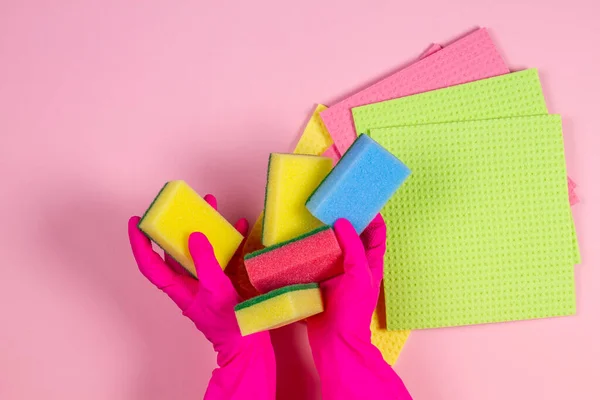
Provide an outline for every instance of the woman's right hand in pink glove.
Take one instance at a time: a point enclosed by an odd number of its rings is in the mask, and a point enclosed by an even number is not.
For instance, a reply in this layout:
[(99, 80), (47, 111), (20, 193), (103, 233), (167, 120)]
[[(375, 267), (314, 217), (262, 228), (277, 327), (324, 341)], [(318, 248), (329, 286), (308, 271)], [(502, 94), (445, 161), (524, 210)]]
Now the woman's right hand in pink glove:
[[(197, 271), (198, 279), (194, 279), (174, 260), (165, 254), (165, 260), (153, 250), (150, 240), (138, 229), (139, 217), (131, 217), (128, 226), (129, 237), (134, 257), (142, 274), (159, 289), (166, 293), (212, 344), (217, 354), (217, 362), (220, 368), (214, 371), (205, 395), (205, 399), (234, 399), (245, 400), (249, 399), (270, 400), (275, 399), (275, 359), (268, 331), (242, 337), (235, 317), (234, 308), (240, 299), (231, 282), (222, 270), (215, 257), (213, 249), (206, 236), (201, 233), (193, 233), (189, 239), (189, 249)], [(240, 220), (235, 226), (242, 234), (246, 234), (249, 224), (244, 220)], [(216, 209), (216, 199), (208, 194), (204, 199)]]
[(383, 259), (385, 251), (386, 227), (382, 216), (378, 215), (359, 237), (351, 224), (345, 219), (338, 220), (333, 227), (344, 254), (344, 273), (321, 284), (324, 296), (325, 308), (324, 313), (311, 317), (307, 321), (308, 336), (316, 366), (321, 379), (323, 400), (341, 399), (394, 399), (405, 400), (412, 399), (402, 381), (392, 368), (386, 363), (378, 349), (371, 342), (370, 324), (373, 312), (376, 306), (383, 273)]

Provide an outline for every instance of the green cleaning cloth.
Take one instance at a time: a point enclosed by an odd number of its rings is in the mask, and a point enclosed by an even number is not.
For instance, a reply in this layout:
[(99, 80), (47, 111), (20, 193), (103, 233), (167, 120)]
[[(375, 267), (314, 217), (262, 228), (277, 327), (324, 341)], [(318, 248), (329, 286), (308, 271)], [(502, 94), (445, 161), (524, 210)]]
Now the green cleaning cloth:
[(407, 125), (414, 125), (444, 122), (475, 120), (521, 116), (543, 115), (548, 114), (537, 70), (532, 69), (522, 71), (416, 95), (353, 108), (352, 112), (357, 133), (369, 133), (369, 129)]
[(573, 264), (578, 260), (568, 196), (560, 115), (538, 116), (374, 129), (370, 129), (371, 136), (405, 163), (413, 173), (382, 211), (388, 226), (388, 250), (386, 254), (385, 284), (387, 329), (420, 329), (569, 315), (575, 313), (575, 301)]

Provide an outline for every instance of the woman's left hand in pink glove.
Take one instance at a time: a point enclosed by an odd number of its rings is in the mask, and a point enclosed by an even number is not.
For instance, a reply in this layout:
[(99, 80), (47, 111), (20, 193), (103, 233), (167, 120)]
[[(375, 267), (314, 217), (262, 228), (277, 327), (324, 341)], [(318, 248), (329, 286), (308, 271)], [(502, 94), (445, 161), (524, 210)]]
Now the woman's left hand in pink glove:
[[(138, 229), (139, 217), (130, 217), (128, 227), (129, 237), (134, 257), (142, 274), (159, 289), (166, 293), (212, 344), (217, 354), (217, 362), (219, 366), (214, 372), (205, 395), (204, 399), (249, 399), (268, 400), (275, 399), (275, 359), (268, 331), (242, 337), (235, 317), (234, 308), (240, 299), (231, 282), (225, 274), (216, 260), (212, 246), (203, 233), (193, 233), (189, 238), (189, 248), (198, 276), (197, 280), (192, 277), (173, 259), (166, 254), (164, 259), (153, 250), (150, 240)], [(244, 236), (248, 232), (248, 223), (245, 219), (238, 221), (235, 226)], [(204, 199), (216, 209), (217, 205), (214, 196), (208, 194)]]

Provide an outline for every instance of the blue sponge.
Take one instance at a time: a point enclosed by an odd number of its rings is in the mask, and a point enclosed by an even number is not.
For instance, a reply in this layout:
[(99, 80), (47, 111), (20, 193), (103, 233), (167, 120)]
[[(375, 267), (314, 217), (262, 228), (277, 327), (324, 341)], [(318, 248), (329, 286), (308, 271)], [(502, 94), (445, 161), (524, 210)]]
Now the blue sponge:
[(410, 170), (399, 160), (393, 155), (367, 135), (361, 134), (347, 151), (335, 167), (307, 200), (306, 207), (317, 218), (326, 224), (333, 225), (339, 218), (344, 218), (350, 221), (357, 232), (361, 233), (410, 174)]

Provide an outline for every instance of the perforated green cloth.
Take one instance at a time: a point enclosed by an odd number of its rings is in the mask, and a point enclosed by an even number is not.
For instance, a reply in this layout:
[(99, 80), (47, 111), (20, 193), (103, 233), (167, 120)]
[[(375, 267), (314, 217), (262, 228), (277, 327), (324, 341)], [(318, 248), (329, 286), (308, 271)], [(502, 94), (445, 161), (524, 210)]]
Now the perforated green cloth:
[(518, 116), (547, 115), (547, 110), (537, 70), (532, 69), (522, 71), (416, 95), (353, 108), (352, 111), (357, 133), (369, 133), (369, 129), (407, 125), (415, 125), (442, 122), (477, 120)]
[[(411, 96), (354, 108), (352, 110), (357, 132), (367, 133), (374, 128), (475, 120), (524, 116), (547, 115), (546, 105), (537, 69), (526, 70)], [(572, 220), (571, 234), (576, 245), (576, 231)], [(579, 252), (575, 251), (575, 263), (579, 262)]]
[(409, 166), (413, 174), (382, 211), (388, 227), (385, 279), (387, 329), (416, 329), (463, 325), (568, 315), (575, 312), (573, 264), (578, 260), (568, 196), (560, 116), (542, 116), (411, 126), (370, 130), (371, 136)]

